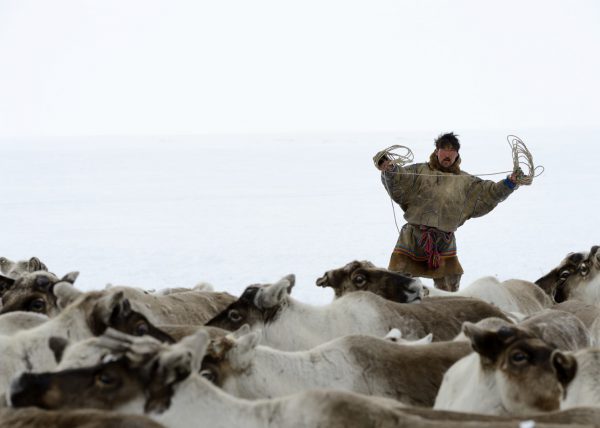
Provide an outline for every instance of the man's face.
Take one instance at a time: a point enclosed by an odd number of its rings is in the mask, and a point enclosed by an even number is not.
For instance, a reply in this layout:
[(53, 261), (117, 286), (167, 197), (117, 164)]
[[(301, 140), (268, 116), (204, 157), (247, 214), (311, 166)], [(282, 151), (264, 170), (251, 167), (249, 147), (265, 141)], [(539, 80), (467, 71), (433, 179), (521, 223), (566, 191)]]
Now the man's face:
[(439, 163), (444, 167), (447, 168), (453, 165), (458, 157), (458, 151), (452, 148), (440, 148), (436, 150)]

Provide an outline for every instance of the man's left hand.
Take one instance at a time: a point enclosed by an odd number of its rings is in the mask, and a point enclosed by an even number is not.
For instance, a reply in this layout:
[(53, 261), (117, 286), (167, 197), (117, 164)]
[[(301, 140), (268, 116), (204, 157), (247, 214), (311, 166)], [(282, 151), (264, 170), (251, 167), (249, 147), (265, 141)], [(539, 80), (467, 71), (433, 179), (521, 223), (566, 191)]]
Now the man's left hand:
[(523, 171), (519, 166), (508, 178), (512, 183), (516, 185), (518, 179), (524, 176), (524, 172)]

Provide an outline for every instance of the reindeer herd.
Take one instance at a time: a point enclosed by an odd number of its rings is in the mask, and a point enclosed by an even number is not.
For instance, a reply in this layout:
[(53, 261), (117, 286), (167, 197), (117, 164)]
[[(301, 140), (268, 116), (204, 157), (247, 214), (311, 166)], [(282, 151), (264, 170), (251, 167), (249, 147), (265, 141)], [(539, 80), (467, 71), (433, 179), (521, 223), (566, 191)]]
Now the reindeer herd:
[(501, 282), (490, 276), (478, 280), (454, 294), (424, 287), (419, 280), (380, 268), (367, 261), (354, 261), (315, 280), (318, 287), (332, 287), (336, 298), (323, 307), (304, 304), (291, 296), (296, 278), (291, 274), (273, 283), (249, 285), (239, 298), (204, 285), (151, 292), (131, 287), (117, 286), (87, 293), (76, 289), (77, 271), (57, 277), (37, 258), (15, 262), (0, 256), (0, 427), (251, 427), (519, 427), (600, 426), (600, 249), (596, 245), (588, 251), (569, 254), (558, 266), (535, 282), (512, 280)]

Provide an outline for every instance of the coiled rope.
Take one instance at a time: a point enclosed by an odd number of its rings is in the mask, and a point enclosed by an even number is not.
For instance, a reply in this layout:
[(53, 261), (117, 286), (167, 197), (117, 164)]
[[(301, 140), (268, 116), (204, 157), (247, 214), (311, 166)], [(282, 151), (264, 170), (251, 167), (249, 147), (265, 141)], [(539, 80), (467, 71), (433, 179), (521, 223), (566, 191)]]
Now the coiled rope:
[[(501, 171), (492, 173), (470, 174), (474, 176), (488, 176), (504, 174), (515, 174), (515, 181), (517, 185), (531, 185), (534, 179), (542, 174), (546, 169), (541, 165), (535, 166), (531, 152), (520, 138), (514, 135), (508, 135), (507, 140), (512, 152), (513, 160), (513, 171)], [(405, 146), (399, 145), (393, 145), (377, 153), (373, 159), (376, 167), (377, 167), (382, 158), (386, 157), (392, 164), (402, 167), (414, 161), (414, 155), (411, 149)], [(423, 174), (400, 171), (387, 171), (387, 173), (395, 174), (457, 178), (469, 176), (451, 174)], [(392, 199), (390, 189), (386, 187), (390, 196), (395, 224), (399, 234), (401, 233), (397, 222), (394, 204)]]
[[(514, 135), (508, 135), (507, 138), (508, 143), (511, 148), (513, 157), (513, 170), (516, 174), (516, 183), (520, 185), (531, 185), (533, 181), (533, 178), (540, 176), (545, 170), (542, 165), (535, 167), (531, 153), (521, 139)], [(538, 174), (538, 169), (540, 170)]]
[[(374, 161), (377, 167), (380, 160), (385, 156), (389, 159), (392, 164), (401, 166), (401, 167), (414, 161), (414, 155), (411, 149), (405, 146), (399, 145), (393, 145), (381, 151), (375, 156)], [(402, 152), (397, 154), (394, 150), (401, 150)]]

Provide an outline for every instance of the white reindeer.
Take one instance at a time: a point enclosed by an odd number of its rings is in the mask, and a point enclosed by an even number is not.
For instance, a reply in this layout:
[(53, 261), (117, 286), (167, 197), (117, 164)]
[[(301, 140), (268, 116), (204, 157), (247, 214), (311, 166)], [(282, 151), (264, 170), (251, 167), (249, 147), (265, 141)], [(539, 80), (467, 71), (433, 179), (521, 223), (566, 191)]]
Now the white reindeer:
[(261, 332), (250, 332), (247, 325), (238, 331), (211, 343), (209, 355), (203, 365), (203, 374), (233, 395), (251, 399), (281, 396), (309, 389), (320, 388), (331, 388), (394, 398), (407, 404), (426, 406), (432, 406), (444, 373), (454, 362), (471, 352), (471, 344), (462, 342), (440, 342), (423, 345), (401, 345), (371, 336), (355, 335), (338, 338), (307, 351), (288, 352), (257, 345)]
[(575, 375), (576, 365), (574, 358), (539, 339), (530, 330), (514, 326), (505, 326), (491, 329), (485, 328), (469, 323), (465, 323), (462, 330), (470, 340), (475, 352), (461, 359), (446, 372), (434, 405), (434, 409), (500, 415), (524, 415), (544, 411), (559, 410), (561, 396)]
[[(351, 334), (363, 334), (382, 337), (393, 327), (401, 329), (407, 339), (418, 339), (432, 332), (434, 341), (449, 340), (459, 333), (463, 321), (475, 321), (492, 316), (506, 319), (505, 315), (497, 308), (480, 300), (464, 298), (438, 298), (422, 304), (401, 304), (388, 300), (369, 292), (357, 292), (346, 295), (325, 306), (313, 306), (302, 303), (290, 297), (288, 293), (294, 282), (294, 276), (288, 276), (273, 284), (248, 287), (239, 299), (206, 324), (233, 331), (247, 323), (254, 330), (261, 330), (262, 334), (260, 343), (280, 350), (306, 350), (338, 337)], [(290, 335), (289, 331), (295, 331), (295, 335)]]

